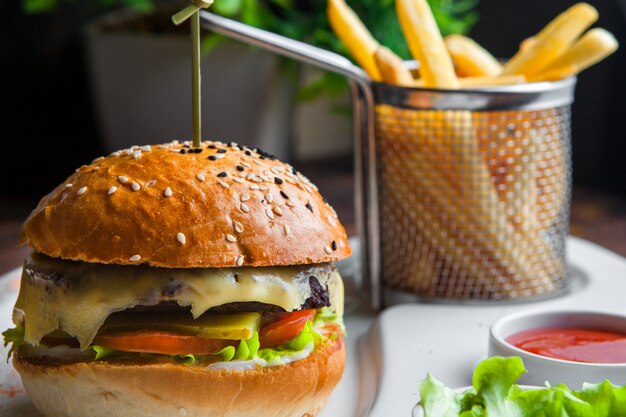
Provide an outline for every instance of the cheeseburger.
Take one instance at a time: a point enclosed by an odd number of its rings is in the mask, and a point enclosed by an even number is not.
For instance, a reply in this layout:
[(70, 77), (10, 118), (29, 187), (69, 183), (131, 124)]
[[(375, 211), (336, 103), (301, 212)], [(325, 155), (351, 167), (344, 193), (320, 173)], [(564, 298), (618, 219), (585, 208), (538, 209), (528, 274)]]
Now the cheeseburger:
[(62, 417), (249, 416), (315, 416), (341, 377), (345, 360), (342, 319), (343, 307), (343, 282), (332, 262), (350, 256), (346, 234), (333, 209), (319, 194), (316, 187), (300, 173), (261, 150), (218, 142), (205, 142), (194, 148), (188, 143), (173, 142), (165, 145), (134, 147), (98, 159), (82, 167), (43, 199), (22, 226), (21, 242), (34, 249), (24, 264), (19, 296), (14, 309), (14, 328), (4, 332), (5, 343), (11, 343), (12, 360), (36, 408), (46, 416)]

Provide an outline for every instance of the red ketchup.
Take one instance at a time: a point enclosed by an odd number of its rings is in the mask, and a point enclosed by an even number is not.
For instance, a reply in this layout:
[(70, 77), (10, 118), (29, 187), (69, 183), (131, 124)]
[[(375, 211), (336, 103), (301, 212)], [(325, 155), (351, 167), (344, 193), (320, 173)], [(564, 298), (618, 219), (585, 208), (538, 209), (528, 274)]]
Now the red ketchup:
[(593, 363), (626, 363), (626, 334), (578, 328), (539, 328), (520, 332), (508, 337), (507, 342), (523, 350), (546, 357), (578, 362)]

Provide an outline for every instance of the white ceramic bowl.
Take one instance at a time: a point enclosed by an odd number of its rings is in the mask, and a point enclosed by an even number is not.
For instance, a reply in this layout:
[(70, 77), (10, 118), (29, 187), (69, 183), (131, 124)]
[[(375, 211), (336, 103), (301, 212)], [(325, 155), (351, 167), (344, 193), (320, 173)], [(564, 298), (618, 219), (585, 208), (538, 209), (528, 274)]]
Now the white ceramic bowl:
[(594, 330), (608, 331), (626, 334), (626, 316), (618, 314), (595, 311), (575, 310), (553, 310), (537, 312), (522, 312), (506, 316), (493, 323), (490, 329), (489, 356), (518, 356), (522, 358), (528, 372), (520, 379), (519, 384), (543, 386), (547, 380), (552, 384), (564, 383), (573, 389), (579, 389), (583, 382), (598, 383), (607, 379), (617, 385), (626, 385), (626, 363), (610, 364), (602, 364), (584, 363), (550, 358), (525, 351), (506, 342), (506, 338), (521, 331), (538, 328), (549, 327), (573, 327)]

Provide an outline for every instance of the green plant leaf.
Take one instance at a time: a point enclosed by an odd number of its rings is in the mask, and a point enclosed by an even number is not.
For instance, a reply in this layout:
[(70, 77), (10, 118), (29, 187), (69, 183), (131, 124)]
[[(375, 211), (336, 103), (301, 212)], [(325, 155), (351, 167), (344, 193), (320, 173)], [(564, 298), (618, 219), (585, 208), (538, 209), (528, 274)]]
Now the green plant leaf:
[(58, 0), (22, 0), (22, 9), (27, 13), (31, 14), (48, 12), (52, 11), (56, 8), (58, 4)]
[(211, 7), (211, 11), (226, 17), (235, 17), (241, 13), (243, 8), (244, 4), (243, 0), (216, 0)]
[(227, 40), (224, 36), (214, 33), (210, 33), (202, 37), (201, 44), (201, 51), (202, 55), (207, 55), (211, 53), (215, 48)]

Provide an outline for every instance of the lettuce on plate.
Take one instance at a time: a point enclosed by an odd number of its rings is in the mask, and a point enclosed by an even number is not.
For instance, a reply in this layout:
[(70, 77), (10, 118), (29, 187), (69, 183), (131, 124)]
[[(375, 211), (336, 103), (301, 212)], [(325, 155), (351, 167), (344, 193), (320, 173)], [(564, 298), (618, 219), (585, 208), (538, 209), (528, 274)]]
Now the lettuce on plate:
[(580, 391), (573, 391), (564, 385), (549, 386), (531, 390), (524, 390), (514, 383), (526, 372), (521, 358), (517, 357), (504, 358), (500, 357), (493, 357), (480, 362), (474, 371), (473, 388), (461, 393), (452, 390), (429, 374), (418, 384), (425, 417), (626, 417), (626, 387), (618, 387), (607, 381), (597, 384), (584, 384)]

